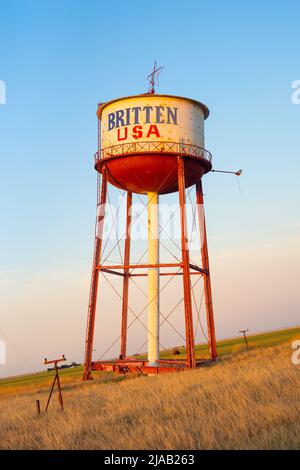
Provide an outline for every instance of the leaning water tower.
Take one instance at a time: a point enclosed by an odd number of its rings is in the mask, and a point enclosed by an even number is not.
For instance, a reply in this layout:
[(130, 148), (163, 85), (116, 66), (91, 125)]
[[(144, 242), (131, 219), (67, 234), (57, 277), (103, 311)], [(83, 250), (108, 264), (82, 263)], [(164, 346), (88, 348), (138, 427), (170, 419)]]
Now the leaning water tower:
[[(148, 374), (177, 371), (187, 368), (194, 368), (201, 364), (196, 359), (191, 290), (191, 276), (196, 275), (203, 278), (207, 326), (207, 337), (211, 360), (215, 360), (217, 356), (207, 241), (203, 203), (202, 176), (212, 170), (211, 155), (205, 148), (204, 139), (204, 122), (209, 114), (208, 108), (197, 100), (176, 96), (155, 94), (153, 88), (149, 93), (122, 98), (99, 104), (97, 113), (98, 119), (98, 151), (95, 157), (95, 168), (98, 173), (98, 201), (97, 224), (86, 334), (84, 372), (84, 380), (91, 379), (91, 370), (113, 370), (121, 373), (137, 371)], [(122, 277), (122, 308), (120, 314), (120, 354), (118, 359), (112, 360), (93, 361), (92, 355), (97, 303), (97, 298), (104, 294), (98, 281), (101, 272)], [(186, 353), (183, 359), (160, 359), (159, 343), (160, 317), (160, 276), (175, 275), (181, 276), (183, 285), (183, 305), (182, 312), (185, 324), (185, 341)], [(102, 240), (108, 184), (126, 191), (126, 233), (124, 248), (123, 264), (102, 264)], [(127, 356), (128, 302), (130, 279), (133, 276), (148, 276), (147, 331), (148, 340), (147, 359)], [(160, 263), (159, 208), (160, 195), (178, 192), (180, 220), (181, 247), (181, 259), (176, 263)], [(148, 262), (143, 264), (134, 264), (130, 262), (131, 237), (130, 232), (132, 198), (135, 193), (147, 196), (148, 226)], [(188, 241), (186, 206), (186, 188), (194, 185), (196, 194), (196, 215), (198, 219), (201, 265), (191, 264)]]

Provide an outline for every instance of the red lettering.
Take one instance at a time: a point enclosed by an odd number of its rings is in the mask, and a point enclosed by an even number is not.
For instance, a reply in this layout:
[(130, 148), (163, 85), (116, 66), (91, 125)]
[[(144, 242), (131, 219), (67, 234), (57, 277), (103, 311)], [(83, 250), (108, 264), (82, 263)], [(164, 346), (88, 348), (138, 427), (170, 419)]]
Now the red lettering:
[(126, 127), (123, 128), (124, 130), (124, 134), (123, 132), (124, 136), (122, 138), (121, 135), (121, 130), (122, 128), (119, 128), (117, 132), (117, 135), (118, 141), (125, 140), (127, 139), (128, 133), (128, 128)]
[(160, 137), (160, 134), (158, 129), (156, 125), (151, 125), (149, 128), (148, 132), (146, 137), (148, 138), (153, 134), (157, 136), (155, 137)]
[(132, 137), (136, 139), (142, 138), (143, 134), (142, 130), (142, 126), (138, 125), (137, 125), (133, 127)]

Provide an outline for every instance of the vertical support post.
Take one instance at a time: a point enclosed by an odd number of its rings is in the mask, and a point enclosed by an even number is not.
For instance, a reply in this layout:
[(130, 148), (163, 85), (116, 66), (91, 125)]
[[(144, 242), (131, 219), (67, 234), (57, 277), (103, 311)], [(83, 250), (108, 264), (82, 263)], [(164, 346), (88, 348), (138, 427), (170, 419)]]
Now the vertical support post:
[[(129, 286), (129, 268), (124, 268), (123, 288), (122, 305), (122, 315), (121, 338), (121, 342), (120, 359), (126, 358), (127, 353), (127, 330), (128, 308)], [(124, 260), (124, 265), (127, 266), (130, 264), (130, 254), (131, 232), (131, 217), (132, 197), (132, 193), (127, 191), (126, 216), (126, 233), (125, 237)]]
[(248, 347), (248, 342), (246, 334), (246, 332), (243, 332), (245, 344), (246, 346), (246, 350), (250, 349)]
[(248, 341), (246, 334), (249, 330), (247, 329), (245, 330), (240, 330), (240, 333), (242, 333), (244, 338), (245, 346), (245, 347), (247, 351), (249, 350)]
[[(93, 345), (95, 321), (97, 299), (98, 289), (99, 271), (97, 267), (100, 265), (103, 233), (107, 192), (107, 179), (105, 166), (103, 166), (102, 174), (101, 193), (98, 197), (95, 241), (94, 250), (93, 265), (90, 291), (86, 335), (85, 352), (84, 371), (83, 380), (88, 380), (92, 379), (91, 373), (91, 369)], [(98, 182), (98, 191), (99, 189), (99, 180)]]
[(193, 320), (192, 313), (191, 287), (190, 276), (190, 266), (188, 244), (188, 239), (186, 223), (186, 204), (185, 183), (184, 160), (182, 156), (178, 156), (178, 177), (179, 199), (180, 212), (181, 234), (181, 247), (182, 251), (183, 273), (184, 306), (185, 312), (186, 340), (187, 366), (189, 368), (193, 368), (196, 366), (194, 342)]
[[(148, 271), (148, 362), (149, 366), (158, 366), (159, 356), (159, 268), (149, 268)], [(148, 194), (148, 260), (149, 264), (159, 264), (159, 205), (158, 207), (159, 199), (158, 193), (150, 192)]]
[(45, 412), (47, 412), (51, 399), (53, 392), (55, 384), (57, 379), (57, 375), (55, 375), (51, 388), (49, 396), (47, 402), (45, 410)]
[(209, 264), (209, 260), (207, 240), (206, 227), (204, 207), (204, 202), (202, 184), (201, 179), (196, 185), (196, 200), (199, 223), (201, 250), (202, 266), (207, 272), (204, 276), (204, 290), (206, 310), (207, 324), (208, 337), (211, 359), (214, 360), (217, 358), (217, 348), (216, 341), (214, 320), (211, 285)]
[(62, 412), (64, 408), (63, 404), (63, 401), (61, 389), (59, 375), (57, 364), (56, 362), (55, 364), (55, 368), (57, 380), (58, 389), (59, 399), (59, 400), (60, 405)]

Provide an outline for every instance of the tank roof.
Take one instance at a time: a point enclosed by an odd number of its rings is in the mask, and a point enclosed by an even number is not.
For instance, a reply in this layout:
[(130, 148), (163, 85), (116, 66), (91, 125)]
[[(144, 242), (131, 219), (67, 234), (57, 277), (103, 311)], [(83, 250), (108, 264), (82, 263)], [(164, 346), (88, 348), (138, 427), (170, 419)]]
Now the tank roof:
[(181, 99), (187, 101), (189, 101), (201, 107), (204, 113), (204, 117), (206, 120), (210, 113), (208, 107), (202, 103), (194, 99), (184, 97), (175, 95), (160, 94), (156, 94), (144, 93), (145, 94), (140, 94), (127, 96), (118, 98), (102, 103), (99, 107), (97, 114), (99, 119), (100, 119), (103, 109), (107, 106), (113, 103), (127, 99), (131, 98), (148, 97), (161, 97), (172, 98)]

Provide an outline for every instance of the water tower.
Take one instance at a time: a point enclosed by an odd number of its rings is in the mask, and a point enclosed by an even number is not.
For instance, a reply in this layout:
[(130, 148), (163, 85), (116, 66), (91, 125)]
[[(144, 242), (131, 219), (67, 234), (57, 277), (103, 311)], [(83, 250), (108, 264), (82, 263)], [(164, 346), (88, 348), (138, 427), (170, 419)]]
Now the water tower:
[[(175, 96), (155, 94), (152, 89), (149, 93), (117, 99), (99, 105), (97, 113), (98, 119), (98, 151), (95, 156), (95, 168), (98, 173), (98, 215), (88, 313), (85, 349), (84, 379), (91, 379), (91, 370), (139, 371), (147, 374), (178, 371), (187, 368), (196, 368), (199, 364), (195, 356), (194, 334), (191, 289), (191, 276), (195, 275), (203, 277), (207, 325), (207, 335), (211, 361), (217, 358), (210, 275), (203, 202), (202, 176), (212, 170), (211, 155), (204, 147), (204, 122), (210, 112), (204, 104), (192, 99)], [(120, 352), (119, 359), (108, 361), (93, 361), (92, 356), (98, 289), (100, 298), (103, 293), (98, 282), (101, 271), (111, 275), (122, 276), (122, 306), (120, 332)], [(159, 325), (160, 275), (173, 275), (175, 267), (179, 271), (175, 273), (182, 277), (185, 330), (186, 354), (184, 359), (160, 359), (159, 348)], [(103, 227), (108, 183), (126, 191), (126, 236), (124, 244), (124, 263), (119, 265), (103, 265), (101, 261)], [(128, 296), (130, 279), (133, 276), (148, 276), (148, 299), (147, 314), (148, 346), (147, 359), (143, 360), (127, 356), (127, 348)], [(177, 263), (160, 263), (160, 250), (158, 213), (160, 196), (178, 191), (181, 232), (181, 260)], [(134, 193), (147, 195), (148, 225), (148, 264), (130, 264), (130, 230), (132, 197)], [(186, 212), (186, 188), (195, 185), (200, 241), (201, 265), (191, 264), (188, 243)], [(161, 271), (167, 267), (171, 272)]]

